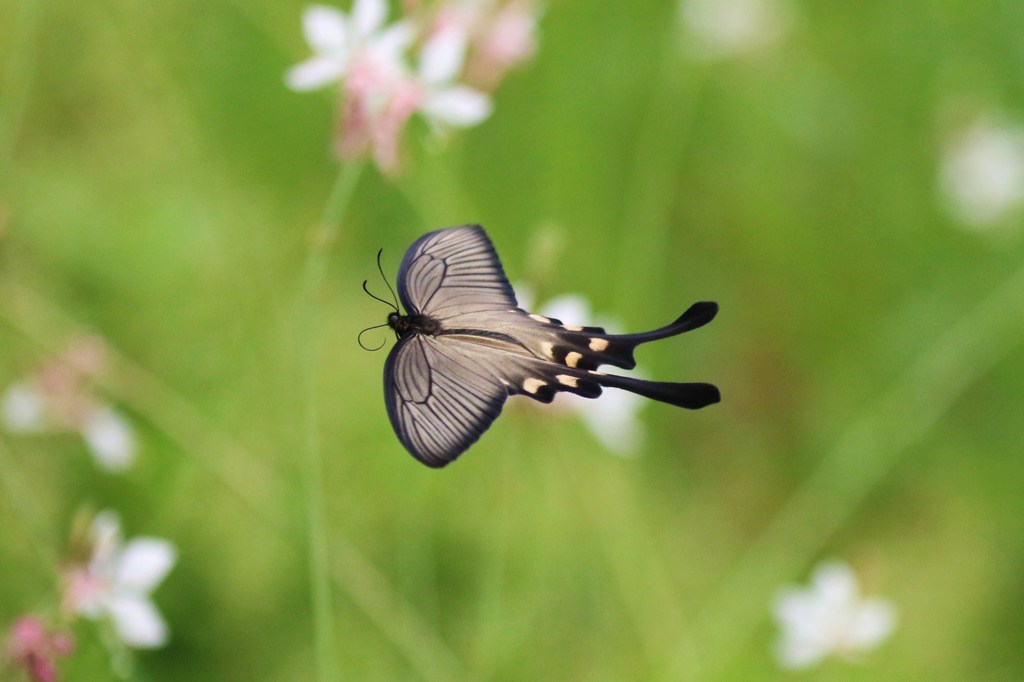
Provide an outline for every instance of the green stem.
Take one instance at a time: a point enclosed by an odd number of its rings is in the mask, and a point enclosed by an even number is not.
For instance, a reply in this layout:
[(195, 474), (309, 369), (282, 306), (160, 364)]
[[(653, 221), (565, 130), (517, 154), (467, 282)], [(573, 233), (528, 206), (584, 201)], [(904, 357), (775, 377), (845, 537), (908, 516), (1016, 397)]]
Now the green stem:
[[(704, 679), (720, 678), (726, 673), (730, 657), (738, 654), (766, 616), (772, 590), (802, 573), (830, 536), (839, 530), (906, 454), (921, 444), (963, 393), (1020, 345), (1024, 335), (1024, 268), (1019, 269), (927, 347), (885, 393), (857, 419), (741, 557), (709, 597), (692, 630), (702, 634), (698, 649), (705, 660), (700, 662)], [(680, 667), (691, 661), (676, 660)]]
[(316, 384), (319, 336), (316, 295), (325, 277), (330, 249), (336, 239), (362, 170), (362, 164), (343, 165), (331, 191), (320, 222), (314, 234), (304, 266), (299, 304), (298, 348), (304, 412), (305, 485), (307, 496), (310, 583), (318, 680), (327, 681), (340, 679), (334, 652), (334, 631), (329, 547), (324, 490), (324, 477), (319, 425), (319, 404)]

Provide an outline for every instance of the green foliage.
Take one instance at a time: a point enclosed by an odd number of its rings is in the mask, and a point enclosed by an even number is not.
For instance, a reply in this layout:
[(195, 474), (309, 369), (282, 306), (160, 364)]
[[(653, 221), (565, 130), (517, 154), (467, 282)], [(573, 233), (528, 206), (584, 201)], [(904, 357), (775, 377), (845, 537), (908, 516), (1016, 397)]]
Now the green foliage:
[[(306, 56), (297, 2), (13, 2), (0, 10), (0, 384), (13, 383), (84, 328), (102, 335), (117, 352), (100, 388), (136, 424), (141, 445), (138, 464), (123, 477), (98, 472), (76, 437), (0, 435), (0, 625), (55, 598), (52, 557), (61, 555), (74, 512), (84, 506), (119, 509), (129, 534), (168, 537), (180, 550), (178, 565), (154, 595), (173, 632), (167, 648), (139, 656), (134, 674), (145, 680), (296, 680), (315, 674), (298, 342), (314, 353), (336, 661), (344, 679), (776, 680), (770, 604), (776, 588), (804, 580), (819, 558), (845, 557), (900, 611), (896, 635), (863, 663), (826, 662), (819, 679), (1020, 679), (1023, 612), (1024, 484), (1020, 398), (1024, 389), (1024, 248), (1018, 215), (989, 232), (964, 230), (944, 210), (936, 179), (952, 107), (1021, 115), (1024, 13), (1010, 1), (802, 4), (789, 38), (772, 49), (717, 62), (692, 61), (668, 0), (551, 2), (542, 21), (539, 55), (501, 84), (491, 119), (439, 148), (417, 129), (407, 138), (405, 170), (395, 180), (365, 168), (314, 296), (317, 339), (296, 338), (304, 259), (338, 171), (330, 152), (335, 95), (290, 93), (281, 82), (285, 69)], [(650, 378), (714, 381), (722, 388), (723, 404), (692, 414), (654, 403), (644, 409), (648, 445), (631, 460), (606, 453), (577, 419), (513, 402), (480, 443), (446, 471), (429, 471), (408, 457), (391, 432), (380, 395), (384, 353), (366, 354), (354, 342), (359, 329), (384, 321), (387, 310), (359, 290), (363, 278), (379, 293), (373, 254), (383, 245), (385, 270), (393, 275), (406, 245), (428, 229), (470, 222), (485, 224), (514, 282), (530, 282), (542, 298), (577, 290), (633, 331), (662, 325), (695, 300), (717, 299), (722, 313), (707, 329), (644, 349), (639, 360)], [(67, 679), (105, 679), (110, 667), (98, 636), (83, 625)]]

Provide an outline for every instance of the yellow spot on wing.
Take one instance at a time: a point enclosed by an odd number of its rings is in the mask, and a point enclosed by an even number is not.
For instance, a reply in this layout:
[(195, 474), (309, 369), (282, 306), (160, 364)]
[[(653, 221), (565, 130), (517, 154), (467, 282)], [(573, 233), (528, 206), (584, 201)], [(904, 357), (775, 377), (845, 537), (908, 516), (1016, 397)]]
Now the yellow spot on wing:
[(577, 387), (578, 383), (577, 377), (561, 374), (556, 376), (557, 381), (562, 384), (573, 388)]
[(564, 329), (568, 331), (582, 331), (583, 327), (582, 326), (572, 325), (563, 325), (563, 329)]
[(541, 342), (541, 349), (545, 356), (550, 359), (553, 358), (553, 344), (550, 342)]
[(546, 382), (535, 378), (527, 378), (523, 383), (523, 390), (531, 394), (535, 394), (539, 388), (543, 387)]
[(607, 349), (609, 345), (609, 341), (607, 339), (595, 338), (591, 338), (589, 342), (589, 346), (590, 350), (597, 352), (601, 352)]
[(581, 353), (573, 351), (567, 354), (565, 360), (566, 365), (573, 368), (576, 368), (580, 359), (583, 357)]
[(529, 317), (534, 320), (538, 322), (545, 323), (550, 323), (550, 319), (546, 317), (540, 315), (534, 314), (530, 314)]

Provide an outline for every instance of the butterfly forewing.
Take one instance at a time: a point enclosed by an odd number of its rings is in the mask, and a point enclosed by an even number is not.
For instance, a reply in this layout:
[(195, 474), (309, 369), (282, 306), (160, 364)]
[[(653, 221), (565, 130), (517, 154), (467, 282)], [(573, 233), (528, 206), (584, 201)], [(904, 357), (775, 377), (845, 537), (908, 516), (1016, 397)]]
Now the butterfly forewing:
[(471, 312), (512, 309), (517, 305), (513, 290), (507, 279), (493, 246), (480, 226), (465, 226), (430, 233), (420, 238), (408, 249), (400, 267), (398, 277), (398, 291), (402, 303), (409, 314), (424, 314), (440, 319)]

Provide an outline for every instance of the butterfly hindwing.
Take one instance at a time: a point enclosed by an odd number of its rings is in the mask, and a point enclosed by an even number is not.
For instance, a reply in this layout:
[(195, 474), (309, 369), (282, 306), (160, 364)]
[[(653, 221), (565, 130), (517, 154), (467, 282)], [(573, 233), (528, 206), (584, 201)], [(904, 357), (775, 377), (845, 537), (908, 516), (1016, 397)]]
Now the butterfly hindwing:
[(609, 334), (599, 327), (587, 327), (564, 324), (560, 321), (533, 314), (527, 314), (528, 320), (518, 320), (514, 326), (519, 329), (519, 337), (531, 339), (534, 355), (572, 367), (595, 369), (606, 364), (625, 369), (635, 368), (634, 350), (641, 344), (693, 330), (710, 322), (718, 312), (717, 304), (709, 302), (700, 302), (694, 304), (671, 324), (652, 331), (634, 334)]
[(525, 312), (519, 309), (480, 312), (462, 315), (458, 319), (457, 327), (498, 332), (514, 341), (511, 352), (527, 352), (536, 358), (573, 368), (594, 370), (605, 364), (629, 370), (635, 367), (634, 350), (641, 344), (690, 331), (710, 322), (717, 313), (717, 305), (709, 302), (701, 302), (693, 305), (671, 324), (649, 332), (621, 335), (606, 333), (603, 328), (564, 324), (559, 320)]
[(443, 343), (435, 337), (417, 334), (402, 338), (392, 350), (385, 364), (384, 393), (388, 414), (394, 429), (400, 440), (415, 457), (428, 466), (441, 467), (449, 463), (479, 438), (499, 414), (508, 394), (507, 388), (477, 358), (472, 348), (461, 348), (458, 342)]
[(570, 392), (588, 398), (598, 397), (604, 388), (619, 388), (659, 401), (691, 409), (697, 409), (719, 401), (720, 396), (716, 387), (703, 383), (656, 382), (597, 371), (597, 367), (606, 364), (629, 368), (635, 365), (632, 354), (636, 346), (645, 342), (684, 332), (702, 325), (715, 316), (717, 305), (697, 303), (670, 325), (649, 332), (627, 335), (608, 335), (599, 328), (563, 325), (554, 320), (546, 320), (519, 310), (469, 314), (459, 319), (466, 329), (450, 329), (439, 338), (458, 342), (475, 351), (485, 366), (507, 386), (510, 394), (521, 394), (541, 402), (550, 402), (558, 392)]

